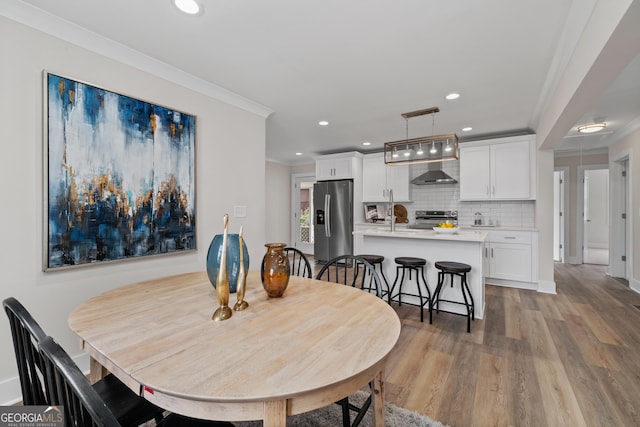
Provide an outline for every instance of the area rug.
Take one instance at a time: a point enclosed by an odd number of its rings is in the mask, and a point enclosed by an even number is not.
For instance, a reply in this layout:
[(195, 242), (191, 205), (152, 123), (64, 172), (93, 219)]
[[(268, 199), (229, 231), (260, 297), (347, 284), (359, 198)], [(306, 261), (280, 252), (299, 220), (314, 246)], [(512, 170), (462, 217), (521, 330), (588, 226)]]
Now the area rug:
[[(342, 426), (341, 406), (333, 403), (332, 405), (302, 414), (287, 418), (287, 427), (338, 427)], [(385, 427), (447, 427), (443, 424), (432, 420), (428, 417), (388, 403), (385, 406)], [(352, 395), (349, 400), (359, 406), (365, 399), (368, 394), (360, 391)], [(360, 425), (364, 427), (368, 427), (373, 426), (372, 408), (370, 408)], [(258, 427), (262, 426), (262, 421), (253, 421), (249, 422), (232, 422), (237, 427)]]

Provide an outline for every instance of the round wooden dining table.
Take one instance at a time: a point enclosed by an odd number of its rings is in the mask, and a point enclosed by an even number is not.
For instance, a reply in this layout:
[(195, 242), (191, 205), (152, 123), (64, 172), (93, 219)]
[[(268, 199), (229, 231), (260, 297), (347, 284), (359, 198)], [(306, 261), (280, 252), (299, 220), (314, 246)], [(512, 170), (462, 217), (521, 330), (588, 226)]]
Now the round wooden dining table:
[[(249, 271), (245, 299), (250, 304), (246, 310), (233, 312), (232, 318), (215, 322), (210, 318), (218, 305), (216, 294), (205, 272), (190, 273), (140, 282), (114, 289), (84, 302), (71, 313), (68, 319), (69, 326), (81, 339), (82, 347), (91, 357), (91, 379), (99, 378), (105, 370), (111, 372), (131, 388), (155, 404), (172, 412), (203, 419), (230, 421), (262, 420), (265, 427), (285, 427), (286, 417), (329, 405), (368, 385), (372, 385), (375, 426), (384, 426), (383, 410), (384, 396), (383, 370), (388, 357), (398, 340), (400, 332), (400, 320), (393, 309), (376, 296), (349, 286), (292, 276), (283, 298), (269, 298), (262, 288), (259, 271)], [(233, 306), (236, 296), (232, 294), (228, 305)]]

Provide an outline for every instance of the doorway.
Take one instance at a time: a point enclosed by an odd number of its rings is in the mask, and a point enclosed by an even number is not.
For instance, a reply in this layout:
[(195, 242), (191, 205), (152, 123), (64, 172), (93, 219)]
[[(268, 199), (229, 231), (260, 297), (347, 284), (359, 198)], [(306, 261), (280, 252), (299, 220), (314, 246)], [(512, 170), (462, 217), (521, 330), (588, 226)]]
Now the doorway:
[(609, 229), (610, 225), (609, 216), (609, 172), (608, 167), (586, 167), (583, 171), (583, 189), (582, 193), (583, 197), (583, 216), (582, 239), (583, 263), (603, 265), (609, 265)]
[(628, 154), (624, 154), (619, 158), (610, 163), (611, 197), (611, 239), (609, 272), (611, 276), (629, 280), (632, 276), (631, 268), (633, 263), (626, 260), (631, 259), (632, 249), (632, 239), (628, 238), (631, 233), (629, 226), (628, 217), (631, 211), (630, 200), (631, 202), (630, 187), (628, 182), (629, 168), (629, 158)]
[(311, 212), (313, 212), (313, 188), (315, 181), (315, 175), (305, 174), (292, 174), (292, 232), (292, 245), (306, 254), (310, 255), (314, 253), (314, 242), (313, 227), (311, 223)]

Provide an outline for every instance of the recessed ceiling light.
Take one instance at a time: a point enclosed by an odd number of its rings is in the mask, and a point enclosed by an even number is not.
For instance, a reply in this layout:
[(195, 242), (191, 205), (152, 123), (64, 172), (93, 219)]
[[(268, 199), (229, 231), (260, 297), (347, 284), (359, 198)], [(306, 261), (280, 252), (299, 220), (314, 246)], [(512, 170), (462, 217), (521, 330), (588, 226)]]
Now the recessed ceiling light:
[(466, 132), (470, 131), (474, 128), (470, 127), (465, 127), (461, 129), (463, 130), (461, 131)]
[(602, 122), (603, 123), (595, 123), (585, 124), (577, 127), (578, 132), (583, 133), (591, 133), (598, 132), (606, 128), (606, 123)]
[(446, 94), (445, 99), (450, 100), (454, 100), (460, 97), (460, 94), (458, 93), (451, 93), (447, 95)]
[(201, 5), (198, 1), (194, 0), (173, 0), (174, 5), (181, 11), (187, 14), (192, 15), (196, 15), (201, 14), (203, 9)]
[(325, 120), (322, 120), (317, 123), (321, 126), (326, 126), (330, 123), (329, 122)]
[(295, 155), (298, 156), (302, 156), (303, 153), (299, 152), (296, 152)]
[(371, 142), (367, 141), (366, 141), (361, 144), (365, 146), (370, 146), (371, 144)]

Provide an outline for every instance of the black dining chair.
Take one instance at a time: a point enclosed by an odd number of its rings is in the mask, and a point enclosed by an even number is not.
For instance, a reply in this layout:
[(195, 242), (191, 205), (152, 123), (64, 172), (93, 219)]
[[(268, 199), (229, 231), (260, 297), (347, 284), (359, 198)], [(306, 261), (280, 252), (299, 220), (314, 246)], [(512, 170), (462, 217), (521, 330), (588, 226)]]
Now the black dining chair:
[(59, 407), (64, 413), (65, 426), (73, 426), (118, 427), (122, 425), (110, 410), (82, 372), (64, 350), (50, 337), (45, 337), (38, 345), (43, 367), (46, 390), (48, 397), (48, 405)]
[[(23, 397), (23, 405), (49, 405), (49, 400), (45, 393), (38, 374), (42, 371), (40, 364), (39, 353), (37, 349), (38, 343), (48, 336), (28, 311), (17, 299), (11, 297), (3, 300), (3, 305), (9, 319)], [(132, 391), (113, 375), (109, 374), (97, 382), (92, 386), (122, 425), (138, 425), (153, 419), (160, 421), (163, 417), (164, 410), (152, 404)]]
[[(375, 270), (372, 264), (365, 259), (354, 255), (341, 255), (330, 260), (322, 267), (316, 276), (316, 279), (326, 281), (357, 287), (381, 297), (383, 293), (383, 288), (378, 274)], [(362, 267), (362, 276), (360, 276), (360, 267)]]
[[(383, 289), (379, 277), (372, 264), (365, 259), (354, 255), (341, 255), (330, 260), (323, 266), (316, 276), (316, 279), (356, 287), (381, 297)], [(337, 402), (342, 408), (343, 427), (355, 427), (359, 425), (364, 417), (372, 402), (372, 394), (369, 395), (364, 403), (359, 407), (350, 402), (347, 396)], [(351, 422), (351, 412), (355, 412), (356, 416), (353, 422)], [(363, 267), (362, 276), (360, 277), (358, 272), (359, 267)], [(373, 390), (373, 385), (370, 381), (369, 387)]]
[[(47, 392), (50, 406), (62, 406), (64, 412), (65, 426), (127, 427), (138, 424), (124, 424), (119, 421), (92, 386), (86, 377), (67, 353), (51, 337), (47, 337), (39, 343), (39, 350), (42, 361)], [(201, 420), (170, 413), (155, 426), (172, 427), (234, 427), (231, 423), (225, 422)]]
[[(92, 385), (69, 356), (65, 356), (67, 371), (77, 370), (93, 392), (88, 395), (97, 395), (101, 403), (116, 420), (117, 424), (110, 424), (110, 420), (88, 422), (92, 412), (87, 409), (71, 415), (71, 420), (81, 416), (78, 426), (84, 426), (81, 420), (87, 420), (88, 425), (103, 426), (118, 425), (127, 427), (136, 426), (155, 419), (156, 426), (169, 427), (233, 427), (233, 423), (202, 420), (175, 414), (164, 415), (166, 411), (158, 407), (132, 391), (113, 374), (109, 374)], [(10, 322), (23, 396), (23, 405), (61, 405), (59, 396), (55, 401), (51, 393), (58, 392), (50, 387), (55, 383), (42, 384), (39, 378), (47, 378), (43, 358), (43, 352), (39, 350), (40, 344), (49, 338), (40, 326), (22, 304), (11, 296), (2, 302)], [(69, 386), (79, 390), (84, 390), (86, 386)], [(88, 397), (90, 404), (96, 403), (94, 397)], [(74, 385), (80, 381), (76, 379)]]
[(296, 248), (292, 247), (285, 247), (284, 250), (288, 258), (289, 258), (290, 272), (291, 275), (303, 277), (312, 278), (312, 269), (310, 263), (306, 257), (303, 252)]
[(40, 382), (43, 374), (40, 357), (37, 346), (38, 342), (46, 338), (46, 334), (24, 307), (24, 306), (11, 296), (3, 301), (3, 305), (9, 319), (9, 321), (18, 370), (22, 394), (22, 401), (23, 405), (47, 405), (47, 399), (44, 393), (44, 385)]

